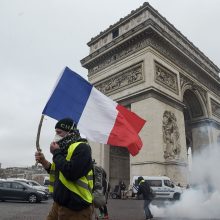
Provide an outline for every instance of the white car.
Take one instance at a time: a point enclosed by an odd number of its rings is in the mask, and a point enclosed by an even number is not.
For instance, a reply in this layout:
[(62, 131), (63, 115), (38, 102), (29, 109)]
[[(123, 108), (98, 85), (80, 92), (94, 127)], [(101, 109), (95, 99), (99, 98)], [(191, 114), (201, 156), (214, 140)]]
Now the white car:
[(42, 190), (48, 192), (48, 187), (47, 186), (43, 186), (41, 185), (36, 181), (32, 180), (28, 180), (29, 184), (34, 188), (40, 190)]
[[(169, 177), (163, 176), (143, 176), (143, 178), (147, 181), (154, 192), (155, 194), (155, 199), (170, 199), (179, 200), (183, 191), (183, 190), (181, 187), (177, 186), (171, 181)], [(136, 194), (138, 189), (138, 181), (137, 183), (138, 176), (134, 176), (132, 181), (133, 187), (133, 193)]]

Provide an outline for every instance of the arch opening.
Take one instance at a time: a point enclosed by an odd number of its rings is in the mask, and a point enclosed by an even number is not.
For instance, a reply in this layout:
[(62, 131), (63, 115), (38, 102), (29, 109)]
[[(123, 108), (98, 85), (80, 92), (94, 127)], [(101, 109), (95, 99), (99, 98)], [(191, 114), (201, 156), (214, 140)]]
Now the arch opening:
[[(186, 142), (187, 152), (187, 156), (189, 167), (190, 170), (191, 168), (192, 162), (192, 158), (195, 151), (196, 150), (197, 150), (195, 146), (196, 145), (198, 144), (198, 140), (195, 139), (195, 136), (196, 136), (200, 133), (197, 131), (195, 131), (193, 133), (193, 123), (197, 122), (202, 117), (204, 117), (204, 109), (200, 100), (194, 90), (189, 90), (189, 89), (185, 91), (183, 97), (183, 102), (185, 105), (184, 112), (183, 110), (184, 116), (185, 126)], [(195, 132), (199, 133), (198, 134), (196, 135), (195, 135)]]

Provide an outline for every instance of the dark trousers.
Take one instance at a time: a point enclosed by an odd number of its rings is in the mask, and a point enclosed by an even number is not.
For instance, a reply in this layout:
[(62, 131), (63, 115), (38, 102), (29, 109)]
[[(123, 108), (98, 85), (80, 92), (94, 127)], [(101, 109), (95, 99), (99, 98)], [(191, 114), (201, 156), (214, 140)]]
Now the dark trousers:
[(149, 208), (150, 202), (152, 201), (148, 200), (144, 200), (144, 209), (146, 218), (152, 218), (153, 217)]

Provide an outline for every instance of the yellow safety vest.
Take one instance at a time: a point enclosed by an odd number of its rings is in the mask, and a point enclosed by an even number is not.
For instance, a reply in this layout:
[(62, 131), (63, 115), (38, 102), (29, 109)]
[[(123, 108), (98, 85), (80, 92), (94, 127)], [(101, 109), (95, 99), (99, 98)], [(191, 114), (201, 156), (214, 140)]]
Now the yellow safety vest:
[[(92, 191), (93, 187), (93, 170), (90, 170), (87, 174), (86, 176), (81, 177), (81, 178), (74, 181), (67, 180), (64, 176), (60, 170), (59, 173), (59, 179), (65, 187), (69, 189), (70, 191), (75, 193), (81, 197), (81, 198), (89, 203), (92, 203), (93, 199)], [(54, 187), (53, 187), (55, 179), (55, 163), (52, 163), (51, 165), (49, 182), (49, 192), (53, 192), (54, 191)], [(74, 151), (79, 144), (85, 142), (78, 142), (71, 144), (70, 147), (69, 146), (68, 151), (66, 158), (67, 161), (71, 161), (70, 160)]]

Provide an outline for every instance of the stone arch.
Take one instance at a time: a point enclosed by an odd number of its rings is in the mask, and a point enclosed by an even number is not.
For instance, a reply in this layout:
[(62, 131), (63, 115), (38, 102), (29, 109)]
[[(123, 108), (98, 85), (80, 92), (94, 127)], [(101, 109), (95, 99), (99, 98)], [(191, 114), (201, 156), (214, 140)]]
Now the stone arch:
[(195, 120), (198, 118), (205, 117), (207, 113), (203, 102), (198, 93), (198, 92), (188, 89), (184, 92), (183, 98), (183, 102), (185, 105), (184, 113), (188, 114), (186, 115), (188, 120)]
[[(207, 107), (203, 96), (202, 96), (200, 91), (194, 87), (191, 86), (190, 88), (186, 89), (185, 90), (183, 94), (183, 102), (185, 106), (183, 111), (184, 115), (185, 126), (186, 142), (187, 152), (189, 152), (189, 149), (192, 154), (199, 150), (206, 145), (207, 145), (209, 137), (208, 138), (208, 133), (205, 126), (204, 128), (202, 125), (202, 119), (205, 119), (207, 116)], [(201, 138), (201, 143), (198, 143)]]
[[(191, 110), (194, 111), (190, 113), (195, 113), (194, 117), (194, 119), (200, 117), (208, 117), (208, 110), (207, 92), (200, 86), (196, 84), (185, 76), (182, 75), (180, 76), (181, 86), (182, 101), (185, 105), (187, 109), (188, 106), (192, 107)], [(193, 106), (198, 106), (201, 116), (197, 116), (199, 112), (196, 113), (196, 110)], [(187, 104), (187, 98), (188, 100), (188, 105)], [(195, 103), (192, 102), (195, 101)], [(190, 101), (191, 99), (191, 103)]]
[[(124, 179), (129, 179), (130, 173), (130, 181), (134, 175), (166, 175), (178, 182), (186, 183), (187, 179), (187, 161), (186, 148), (181, 147), (181, 154), (167, 155), (164, 158), (163, 144), (172, 149), (173, 143), (173, 136), (177, 136), (178, 132), (174, 133), (172, 129), (177, 127), (170, 122), (166, 124), (167, 113), (163, 115), (166, 110), (171, 112), (170, 117), (168, 114), (168, 119), (173, 118), (172, 113), (174, 113), (178, 123), (180, 136), (174, 140), (181, 144), (176, 147), (188, 145), (193, 152), (207, 146), (219, 132), (219, 116), (218, 109), (220, 84), (218, 80), (219, 68), (214, 64), (196, 47), (191, 43), (182, 35), (165, 19), (148, 4), (144, 5), (95, 37), (89, 42), (90, 52), (88, 56), (81, 60), (82, 66), (88, 69), (88, 80), (100, 91), (124, 106), (131, 105), (131, 109), (150, 122), (143, 129), (140, 134), (143, 141), (143, 146), (140, 154), (136, 157), (129, 157), (123, 149), (118, 152), (119, 148), (114, 147), (109, 151), (104, 152), (98, 148), (96, 155), (100, 157), (103, 161), (104, 168), (110, 169), (110, 182), (116, 184), (124, 165), (123, 164), (129, 165)], [(119, 36), (114, 38), (114, 30), (121, 29)], [(185, 141), (184, 132), (185, 126), (187, 136)], [(215, 99), (213, 102), (209, 100), (211, 97)], [(217, 124), (215, 129), (211, 123)], [(161, 125), (165, 127), (161, 132)]]

